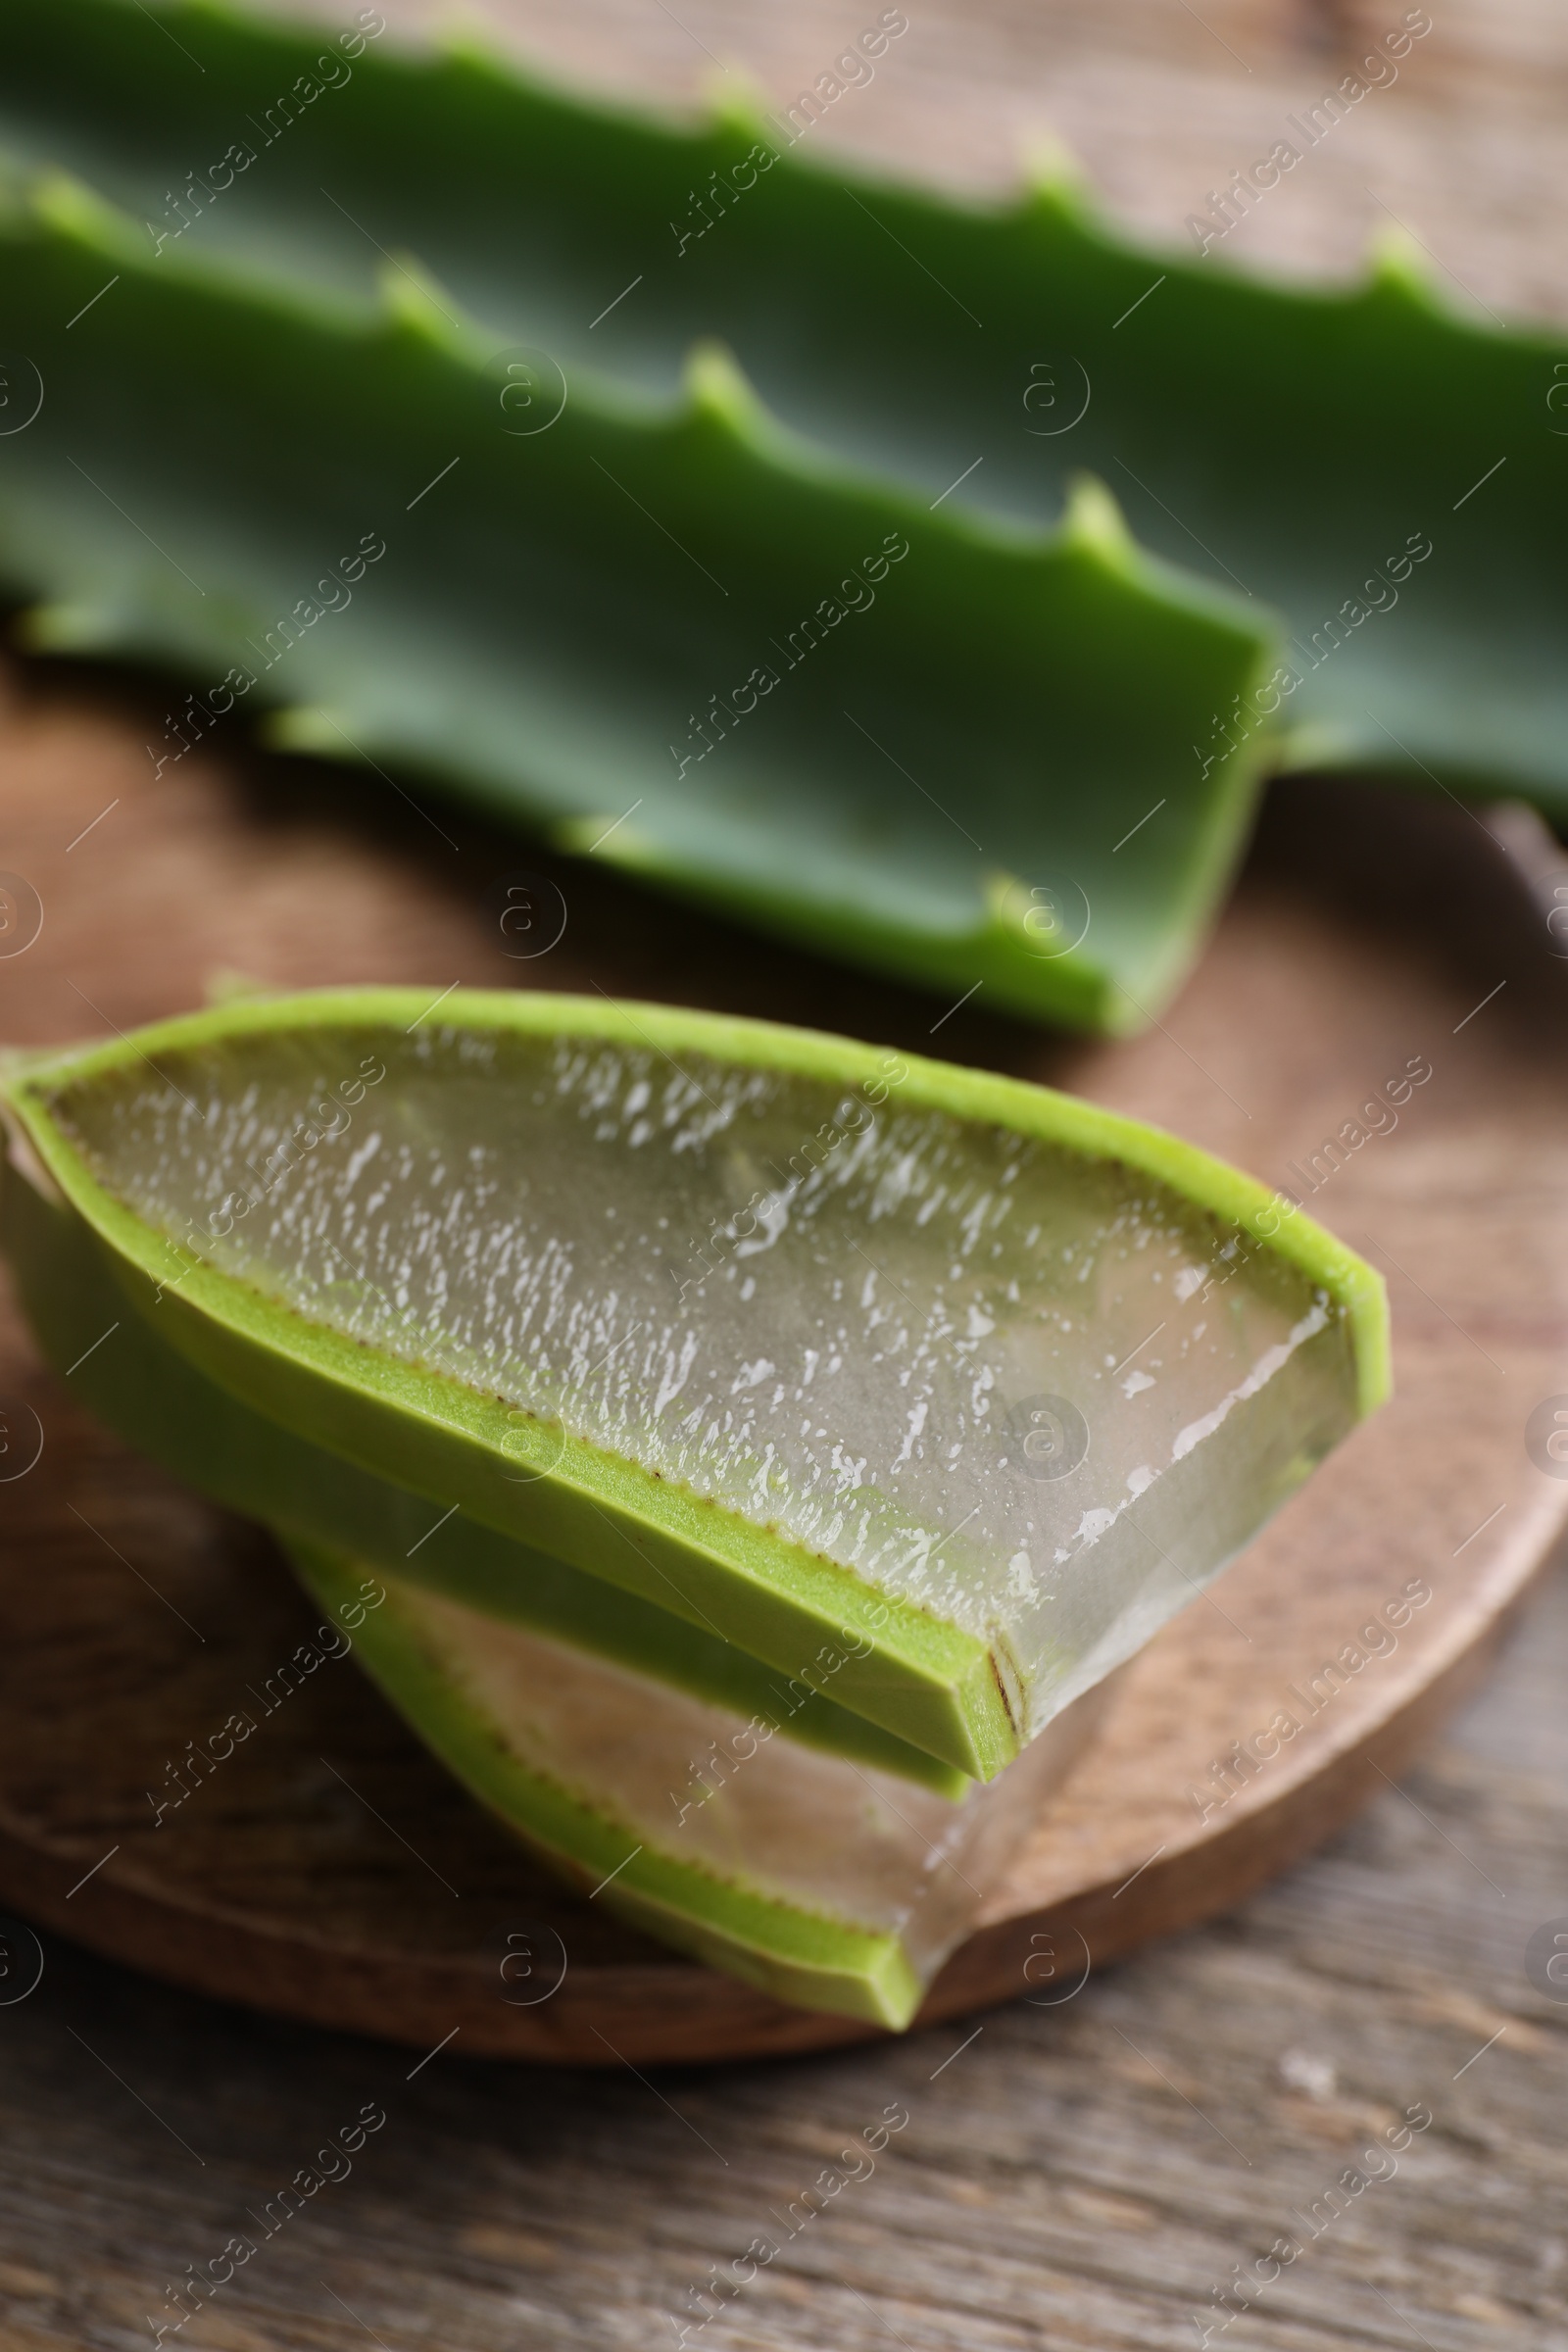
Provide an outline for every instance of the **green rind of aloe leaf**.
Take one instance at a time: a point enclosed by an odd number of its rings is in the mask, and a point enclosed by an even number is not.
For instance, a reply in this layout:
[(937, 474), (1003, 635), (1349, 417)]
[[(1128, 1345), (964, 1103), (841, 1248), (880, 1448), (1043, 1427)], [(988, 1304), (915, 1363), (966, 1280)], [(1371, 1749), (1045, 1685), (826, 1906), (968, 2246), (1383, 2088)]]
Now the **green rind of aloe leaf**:
[[(1017, 1702), (1005, 1695), (1012, 1663), (1000, 1635), (989, 1643), (779, 1533), (570, 1433), (521, 1418), (514, 1406), (427, 1364), (379, 1352), (172, 1247), (101, 1183), (52, 1113), (56, 1101), (185, 1053), (319, 1033), (398, 1040), (433, 1009), (418, 991), (361, 990), (227, 1004), (16, 1070), (4, 1092), (27, 1152), (97, 1241), (129, 1311), (158, 1320), (165, 1341), (262, 1416), (391, 1482), (684, 1615), (788, 1675), (825, 1643), (843, 1655), (834, 1699), (972, 1777), (989, 1780), (1018, 1748)], [(1001, 1078), (905, 1057), (901, 1110), (946, 1114), (1150, 1176), (1306, 1279), (1327, 1304), (1317, 1321), (1349, 1389), (1335, 1412), (1341, 1427), (1388, 1392), (1387, 1312), (1378, 1276), (1303, 1215), (1286, 1217), (1263, 1188), (1175, 1138), (1071, 1098)], [(882, 1058), (866, 1047), (768, 1024), (608, 1001), (463, 992), (442, 1004), (441, 1032), (598, 1042), (662, 1056), (678, 1070), (684, 1057), (817, 1082), (832, 1101), (846, 1088), (886, 1086)], [(1201, 1455), (1192, 1452), (1180, 1476), (1201, 1475)]]
[(702, 1700), (763, 1723), (821, 1750), (903, 1776), (953, 1799), (962, 1794), (969, 1778), (838, 1703), (828, 1694), (836, 1665), (803, 1657), (804, 1673), (787, 1677), (677, 1613), (508, 1537), (461, 1512), (434, 1517), (430, 1499), (375, 1475), (254, 1410), (163, 1338), (158, 1315), (128, 1311), (124, 1290), (91, 1226), (13, 1170), (0, 1184), (0, 1239), (31, 1326), (53, 1366), (72, 1377), (73, 1395), (131, 1446), (219, 1503), (308, 1542), (353, 1553), (369, 1567), (449, 1594), (472, 1607), (670, 1683)]
[(992, 524), (827, 459), (766, 417), (719, 351), (698, 351), (669, 403), (521, 362), (548, 424), (514, 434), (507, 355), (409, 270), (386, 272), (387, 304), (368, 318), (313, 290), (259, 290), (204, 260), (152, 254), (139, 227), (57, 177), (25, 191), (0, 224), (0, 288), (17, 395), (37, 379), (42, 408), (0, 442), (0, 580), (32, 605), (25, 633), (35, 648), (149, 660), (194, 683), (148, 750), (150, 779), (271, 707), (270, 740), (356, 762), (460, 884), (469, 864), (441, 821), (444, 790), (780, 936), (994, 1006), (1112, 1033), (1142, 1027), (1188, 969), (1243, 847), (1268, 748), (1258, 729), (1205, 750), (1215, 715), (1245, 703), (1269, 672), (1270, 617), (1140, 553), (1104, 488), (1087, 477), (1051, 532)]
[(357, 1609), (355, 1642), (364, 1665), (444, 1764), (562, 1875), (653, 1935), (786, 2002), (854, 2017), (898, 2032), (909, 2025), (924, 1989), (897, 1934), (876, 1932), (788, 1903), (747, 1884), (743, 1875), (724, 1880), (654, 1845), (564, 1785), (524, 1765), (458, 1689), (421, 1633), (417, 1597), (393, 1587), (380, 1606), (365, 1611), (360, 1563), (317, 1544), (286, 1537), (286, 1547), (305, 1586), (326, 1610)]
[[(1557, 553), (1567, 530), (1568, 345), (1559, 329), (1508, 329), (1451, 287), (1409, 234), (1389, 224), (1363, 283), (1326, 288), (1258, 281), (1241, 272), (1256, 214), (1281, 218), (1355, 133), (1355, 115), (1409, 103), (1389, 86), (1419, 65), (1430, 17), (1409, 10), (1350, 74), (1303, 73), (1297, 107), (1263, 123), (1223, 190), (1194, 188), (1183, 250), (1148, 248), (1107, 226), (1057, 161), (1011, 199), (969, 202), (874, 178), (821, 146), (867, 100), (839, 77), (770, 114), (732, 73), (707, 121), (661, 120), (554, 89), (466, 37), (441, 54), (399, 51), (368, 10), (342, 35), (267, 21), (230, 6), (60, 0), (10, 14), (0, 127), (27, 157), (77, 172), (137, 219), (142, 254), (166, 270), (193, 255), (279, 285), (318, 288), (368, 322), (381, 249), (417, 256), (497, 343), (527, 342), (643, 405), (674, 400), (694, 343), (722, 340), (770, 412), (822, 449), (931, 500), (1035, 528), (1056, 519), (1073, 473), (1088, 468), (1124, 501), (1140, 542), (1188, 572), (1285, 616), (1285, 646), (1267, 688), (1235, 679), (1213, 696), (1192, 740), (1201, 760), (1256, 730), (1287, 729), (1287, 760), (1568, 805), (1568, 591)], [(1127, 644), (1122, 693), (1165, 691)], [(943, 778), (891, 747), (942, 798)], [(864, 55), (847, 72), (868, 80), (883, 68)]]

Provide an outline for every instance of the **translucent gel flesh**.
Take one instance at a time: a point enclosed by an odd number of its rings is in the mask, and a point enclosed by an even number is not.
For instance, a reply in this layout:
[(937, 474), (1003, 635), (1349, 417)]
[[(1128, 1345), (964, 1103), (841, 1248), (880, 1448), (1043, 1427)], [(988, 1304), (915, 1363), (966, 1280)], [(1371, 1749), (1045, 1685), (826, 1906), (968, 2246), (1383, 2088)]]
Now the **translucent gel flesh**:
[[(706, 1876), (868, 1933), (896, 1935), (924, 1984), (967, 1932), (1093, 1729), (1098, 1692), (1063, 1717), (995, 1781), (950, 1800), (884, 1773), (829, 1757), (644, 1677), (410, 1585), (388, 1579), (390, 1599), (436, 1671), (509, 1758), (580, 1799), (625, 1832), (627, 1853), (642, 1847), (695, 1867)], [(399, 1690), (387, 1683), (420, 1729), (418, 1694)]]
[(1349, 1340), (1337, 1308), (1300, 1272), (1147, 1175), (996, 1127), (900, 1103), (901, 1061), (889, 1054), (885, 1079), (841, 1096), (821, 1081), (592, 1040), (518, 1037), (429, 1025), (405, 1038), (381, 1029), (236, 1039), (63, 1089), (54, 1111), (106, 1185), (179, 1246), (313, 1319), (476, 1385), (780, 1532), (990, 1642), (1031, 1728), (1135, 1647), (1241, 1544), (1355, 1418)]

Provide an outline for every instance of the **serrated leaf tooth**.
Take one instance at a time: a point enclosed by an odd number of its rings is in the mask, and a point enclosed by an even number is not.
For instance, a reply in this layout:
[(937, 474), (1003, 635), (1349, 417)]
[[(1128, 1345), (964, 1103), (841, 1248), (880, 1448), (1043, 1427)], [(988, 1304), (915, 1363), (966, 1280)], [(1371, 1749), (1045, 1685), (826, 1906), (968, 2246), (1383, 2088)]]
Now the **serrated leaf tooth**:
[(119, 642), (121, 633), (118, 618), (106, 609), (79, 602), (62, 601), (36, 605), (21, 612), (15, 624), (16, 639), (24, 649), (45, 653), (96, 653), (108, 650)]
[(1401, 295), (1430, 307), (1443, 307), (1441, 288), (1431, 258), (1415, 237), (1400, 224), (1381, 225), (1370, 239), (1367, 251), (1367, 279), (1369, 288)]
[(441, 59), (478, 71), (511, 78), (515, 75), (515, 61), (510, 55), (493, 23), (476, 10), (466, 7), (432, 25), (427, 36), (432, 49)]
[[(991, 922), (1022, 937), (1031, 948), (1037, 948), (1043, 935), (1040, 907), (1045, 889), (1002, 867), (987, 873), (982, 887), (983, 901)], [(1071, 910), (1078, 936), (1073, 946), (1063, 951), (1071, 955), (1081, 948), (1093, 922), (1093, 908), (1086, 894), (1080, 894), (1082, 903)]]
[(100, 247), (122, 243), (129, 226), (125, 216), (74, 175), (52, 168), (40, 173), (29, 189), (29, 207), (36, 219), (52, 229), (75, 241)]
[(660, 861), (660, 848), (653, 838), (637, 829), (628, 814), (607, 813), (562, 819), (547, 828), (550, 844), (570, 855), (583, 856), (594, 853), (609, 861), (644, 869)]
[(743, 71), (726, 69), (706, 75), (703, 84), (710, 129), (720, 137), (729, 136), (738, 143), (763, 141), (771, 147), (777, 146), (778, 132), (768, 117), (766, 92)]
[(1079, 471), (1070, 477), (1059, 531), (1060, 545), (1089, 552), (1121, 569), (1137, 559), (1140, 553), (1115, 496), (1097, 475)]
[(354, 756), (355, 747), (335, 713), (322, 706), (290, 706), (267, 713), (260, 721), (258, 732), (263, 745), (275, 750), (344, 759)]
[(1085, 172), (1075, 151), (1053, 132), (1031, 140), (1022, 157), (1023, 204), (1027, 210), (1042, 212), (1080, 222), (1095, 210), (1095, 201)]
[(721, 422), (738, 432), (757, 428), (767, 413), (728, 347), (715, 340), (704, 340), (692, 346), (683, 368), (682, 386), (691, 416)]
[(391, 322), (443, 351), (466, 350), (472, 330), (463, 317), (457, 304), (435, 277), (411, 254), (391, 255), (377, 270), (377, 284), (384, 310)]

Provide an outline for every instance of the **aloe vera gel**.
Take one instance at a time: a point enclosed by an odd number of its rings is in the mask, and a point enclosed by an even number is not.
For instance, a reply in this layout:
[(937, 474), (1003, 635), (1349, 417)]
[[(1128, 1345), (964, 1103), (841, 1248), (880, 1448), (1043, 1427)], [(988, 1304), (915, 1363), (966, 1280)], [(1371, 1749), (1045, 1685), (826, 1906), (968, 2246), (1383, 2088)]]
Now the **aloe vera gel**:
[[(625, 1041), (488, 1032), (442, 1022), (402, 1037), (365, 1030), (226, 1044), (125, 1068), (60, 1097), (55, 1115), (104, 1184), (172, 1245), (300, 1315), (414, 1366), (436, 1367), (846, 1569), (995, 1646), (1025, 1735), (1145, 1639), (1343, 1433), (1354, 1409), (1348, 1326), (1311, 1274), (1254, 1244), (1246, 1253), (1200, 1205), (1125, 1164), (900, 1100), (908, 1065), (895, 1054), (855, 1090)], [(376, 1081), (351, 1119), (332, 1085), (338, 1070)]]
[(365, 1661), (423, 1740), (533, 1847), (647, 1928), (783, 1997), (901, 2027), (948, 1951), (969, 1931), (1084, 1740), (1103, 1678), (1222, 1565), (1386, 1386), (1386, 1325), (1377, 1277), (1249, 1181), (1157, 1132), (1046, 1091), (766, 1024), (568, 998), (361, 991), (233, 1004), (15, 1069), (0, 1094), (10, 1137), (0, 1225), (40, 1341), (67, 1364), (90, 1328), (90, 1401), (133, 1443), (276, 1529), (314, 1591), (373, 1565), (390, 1596), (365, 1637)]
[[(1099, 1690), (1072, 1706), (996, 1781), (946, 1798), (878, 1768), (824, 1754), (790, 1737), (782, 1701), (748, 1717), (700, 1701), (652, 1675), (613, 1664), (394, 1577), (381, 1579), (387, 1599), (359, 1635), (363, 1661), (408, 1720), (480, 1800), (599, 1903), (777, 1996), (903, 2028), (942, 1962), (970, 1929), (1092, 1730)], [(328, 1606), (358, 1590), (362, 1564), (298, 1542), (290, 1547), (302, 1578)]]

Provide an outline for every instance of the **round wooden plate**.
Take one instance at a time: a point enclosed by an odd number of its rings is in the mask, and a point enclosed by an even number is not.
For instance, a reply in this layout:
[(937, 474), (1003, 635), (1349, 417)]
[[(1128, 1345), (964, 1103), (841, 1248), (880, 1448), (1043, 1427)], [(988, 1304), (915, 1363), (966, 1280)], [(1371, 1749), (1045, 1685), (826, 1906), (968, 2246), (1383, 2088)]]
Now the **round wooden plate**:
[[(1558, 852), (1522, 811), (1480, 819), (1452, 803), (1301, 783), (1277, 792), (1246, 878), (1200, 971), (1163, 1022), (1136, 1043), (1086, 1046), (919, 997), (783, 951), (394, 793), (302, 763), (190, 761), (153, 781), (142, 745), (157, 716), (104, 682), (41, 670), (13, 681), (0, 727), (0, 864), (36, 894), (1, 940), (0, 1037), (12, 1045), (105, 1033), (193, 1004), (224, 968), (278, 986), (369, 980), (583, 988), (715, 1005), (858, 1033), (1068, 1086), (1170, 1126), (1297, 1193), (1389, 1275), (1399, 1389), (1216, 1585), (1150, 1646), (1119, 1686), (1104, 1729), (925, 2006), (927, 2020), (1007, 1998), (1069, 1999), (1089, 1966), (1224, 1907), (1331, 1830), (1403, 1763), (1466, 1686), (1568, 1510), (1568, 1475), (1526, 1425), (1568, 1382), (1568, 973), (1546, 921)], [(578, 2063), (684, 2061), (808, 2049), (867, 2037), (868, 2028), (787, 2009), (643, 1939), (556, 1886), (444, 1776), (347, 1660), (321, 1670), (159, 1825), (172, 1766), (265, 1684), (313, 1620), (270, 1543), (147, 1468), (82, 1415), (7, 1307), (0, 1329), (0, 1898), (36, 1925), (195, 1989), (417, 2046)], [(495, 920), (498, 882), (524, 869), (556, 880), (569, 908), (564, 937), (535, 960), (511, 960)], [(1430, 1071), (1395, 1102), (1388, 1081)]]

